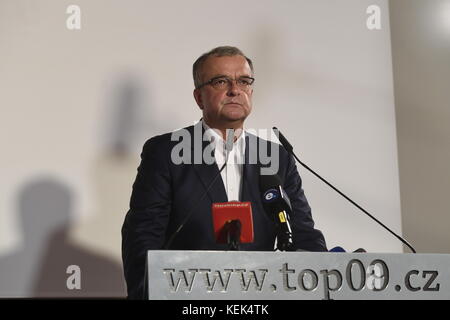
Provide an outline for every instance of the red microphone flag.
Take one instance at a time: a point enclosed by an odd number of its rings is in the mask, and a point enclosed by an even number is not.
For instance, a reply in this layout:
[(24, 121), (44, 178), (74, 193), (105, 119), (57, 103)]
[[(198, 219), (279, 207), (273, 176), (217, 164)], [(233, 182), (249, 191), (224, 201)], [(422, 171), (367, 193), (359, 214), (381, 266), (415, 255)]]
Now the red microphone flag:
[(254, 237), (253, 230), (253, 224), (251, 204), (250, 202), (227, 202), (223, 203), (213, 203), (212, 208), (213, 222), (215, 235), (217, 243), (226, 243), (227, 241), (225, 232), (222, 232), (224, 225), (228, 222), (235, 220), (240, 220), (242, 226), (240, 240), (241, 243), (249, 243), (253, 242)]

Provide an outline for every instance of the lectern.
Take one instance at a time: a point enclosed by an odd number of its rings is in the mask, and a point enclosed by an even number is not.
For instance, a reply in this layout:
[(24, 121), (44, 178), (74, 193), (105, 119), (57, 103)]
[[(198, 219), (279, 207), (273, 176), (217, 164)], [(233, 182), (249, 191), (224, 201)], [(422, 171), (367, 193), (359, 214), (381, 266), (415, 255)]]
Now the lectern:
[(450, 299), (450, 254), (404, 254), (348, 253), (277, 252), (221, 251), (181, 251), (151, 250), (147, 256), (147, 274), (148, 296), (149, 300), (285, 300), (344, 299)]

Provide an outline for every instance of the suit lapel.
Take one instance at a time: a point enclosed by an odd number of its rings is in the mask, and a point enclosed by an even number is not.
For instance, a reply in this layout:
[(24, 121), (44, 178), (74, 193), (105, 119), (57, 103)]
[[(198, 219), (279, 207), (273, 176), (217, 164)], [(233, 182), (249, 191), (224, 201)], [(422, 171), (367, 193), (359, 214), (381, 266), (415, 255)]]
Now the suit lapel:
[[(190, 131), (192, 139), (191, 148), (192, 154), (193, 166), (196, 173), (198, 177), (201, 181), (204, 187), (203, 193), (209, 187), (207, 194), (210, 199), (212, 203), (221, 202), (227, 202), (228, 200), (222, 178), (221, 177), (217, 163), (215, 162), (211, 164), (204, 163), (203, 158), (201, 156), (201, 163), (197, 164), (194, 162), (195, 142), (198, 144), (201, 143), (202, 145), (202, 155), (205, 149), (209, 145), (209, 141), (203, 141), (204, 128), (201, 123), (195, 124), (201, 126), (201, 135), (198, 134), (197, 130), (197, 137), (194, 132), (196, 126), (192, 126)], [(210, 185), (215, 177), (214, 183), (210, 186)], [(196, 190), (192, 190), (193, 192)]]
[[(241, 201), (248, 201), (253, 202), (260, 197), (259, 186), (259, 174), (260, 168), (257, 161), (256, 162), (250, 156), (250, 152), (255, 152), (257, 149), (255, 145), (252, 145), (257, 141), (255, 136), (249, 137), (249, 134), (246, 133), (245, 140), (246, 138), (245, 151), (245, 160), (243, 168), (242, 187), (241, 197)], [(250, 143), (252, 144), (250, 149)]]
[[(202, 158), (201, 164), (195, 164), (194, 159), (194, 145), (196, 138), (198, 143), (202, 142), (202, 154), (207, 146), (209, 145), (209, 141), (203, 141), (204, 129), (201, 123), (195, 124), (201, 126), (201, 135), (195, 136), (194, 129), (195, 125), (188, 128), (191, 134), (192, 140), (191, 146), (193, 166), (198, 177), (201, 181), (204, 187), (203, 193), (217, 175), (216, 181), (209, 187), (208, 196), (213, 203), (220, 202), (227, 202), (228, 199), (223, 181), (219, 172), (219, 168), (216, 162), (209, 164), (204, 163)], [(258, 139), (256, 136), (246, 133), (245, 137), (246, 141), (245, 146), (245, 161), (243, 167), (242, 187), (240, 201), (249, 201), (253, 203), (261, 197), (259, 186), (259, 181), (260, 167), (258, 155)], [(249, 155), (251, 151), (253, 154)], [(250, 149), (250, 144), (252, 145)]]

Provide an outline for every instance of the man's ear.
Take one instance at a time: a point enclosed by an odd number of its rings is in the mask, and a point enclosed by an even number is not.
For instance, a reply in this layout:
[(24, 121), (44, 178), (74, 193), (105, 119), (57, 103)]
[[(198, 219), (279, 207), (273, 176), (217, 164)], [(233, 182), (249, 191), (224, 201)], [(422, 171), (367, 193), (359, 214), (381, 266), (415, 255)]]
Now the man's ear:
[(202, 98), (201, 94), (200, 89), (194, 89), (193, 94), (197, 104), (202, 111), (203, 109), (203, 105)]

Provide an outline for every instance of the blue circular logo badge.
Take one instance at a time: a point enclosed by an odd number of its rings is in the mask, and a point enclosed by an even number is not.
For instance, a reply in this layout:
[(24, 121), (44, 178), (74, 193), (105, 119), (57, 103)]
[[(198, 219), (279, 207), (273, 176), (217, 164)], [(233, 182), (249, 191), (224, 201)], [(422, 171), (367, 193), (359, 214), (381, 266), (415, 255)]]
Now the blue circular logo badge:
[(269, 190), (265, 192), (264, 197), (263, 197), (265, 202), (272, 202), (278, 199), (280, 195), (279, 196), (279, 191), (276, 189), (269, 189)]

